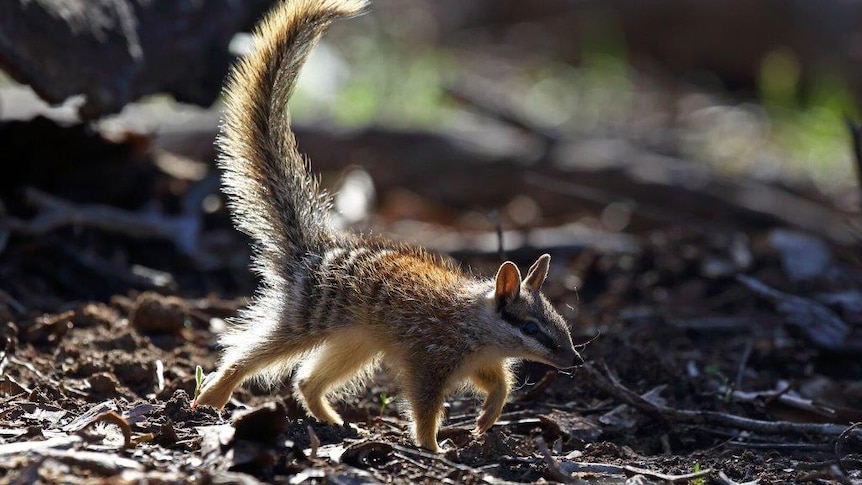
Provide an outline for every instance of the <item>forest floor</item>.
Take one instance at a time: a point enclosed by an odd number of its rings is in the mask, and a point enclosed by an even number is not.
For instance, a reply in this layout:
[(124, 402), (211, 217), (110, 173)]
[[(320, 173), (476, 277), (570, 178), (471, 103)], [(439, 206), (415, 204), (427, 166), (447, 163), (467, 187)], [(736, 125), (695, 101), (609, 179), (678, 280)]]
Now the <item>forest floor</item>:
[[(409, 150), (429, 147), (393, 136), (387, 141), (404, 155), (387, 171), (380, 146), (366, 144), (350, 152), (338, 143), (352, 143), (320, 130), (300, 130), (300, 141), (323, 170), (326, 184), (362, 196), (366, 174), (375, 182), (377, 202), (358, 224), (361, 229), (426, 244), (489, 276), (499, 264), (494, 225), (482, 210), (497, 207), (510, 256), (523, 268), (545, 251), (554, 257), (545, 293), (568, 319), (587, 365), (568, 373), (528, 362), (518, 371), (518, 385), (497, 424), (481, 437), (471, 431), (481, 401), (473, 396), (451, 396), (440, 437), (445, 453), (432, 455), (412, 445), (398, 390), (384, 369), (370, 386), (336, 405), (349, 424), (333, 427), (305, 417), (287, 385), (272, 391), (250, 385), (240, 389), (222, 413), (207, 407), (190, 410), (197, 366), (211, 372), (218, 361), (217, 335), (254, 290), (255, 279), (248, 269), (248, 241), (233, 229), (205, 166), (164, 150), (172, 142), (128, 134), (108, 139), (89, 130), (40, 121), (4, 123), (0, 141), (17, 163), (4, 163), (0, 233), (0, 483), (342, 483), (386, 482), (473, 483), (556, 481), (726, 483), (851, 483), (862, 479), (859, 431), (852, 426), (862, 420), (862, 274), (858, 246), (824, 234), (810, 235), (805, 221), (749, 208), (728, 215), (725, 205), (705, 205), (725, 214), (704, 215), (685, 199), (644, 199), (657, 192), (620, 187), (620, 173), (602, 188), (637, 198), (637, 205), (616, 204), (587, 193), (586, 202), (562, 190), (523, 183), (523, 166), (482, 163), (470, 168), (435, 165)], [(367, 172), (343, 172), (344, 163), (331, 162), (326, 150), (376, 155)], [(535, 170), (560, 182), (570, 168), (544, 167)], [(802, 195), (765, 185), (754, 190), (776, 190), (796, 201)]]

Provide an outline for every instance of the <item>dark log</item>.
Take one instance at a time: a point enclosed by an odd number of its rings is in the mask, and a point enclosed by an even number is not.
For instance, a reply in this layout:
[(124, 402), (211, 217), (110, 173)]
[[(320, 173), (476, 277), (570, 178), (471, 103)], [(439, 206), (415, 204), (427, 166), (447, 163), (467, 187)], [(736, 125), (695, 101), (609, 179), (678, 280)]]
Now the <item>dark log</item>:
[(8, 0), (0, 3), (0, 66), (19, 82), (30, 85), (46, 101), (56, 104), (78, 94), (84, 97), (79, 113), (82, 118), (90, 119), (118, 111), (126, 104), (147, 94), (163, 92), (172, 94), (178, 101), (208, 106), (216, 99), (231, 60), (227, 47), (235, 32), (249, 27), (271, 1), (267, 0), (232, 1), (228, 0)]

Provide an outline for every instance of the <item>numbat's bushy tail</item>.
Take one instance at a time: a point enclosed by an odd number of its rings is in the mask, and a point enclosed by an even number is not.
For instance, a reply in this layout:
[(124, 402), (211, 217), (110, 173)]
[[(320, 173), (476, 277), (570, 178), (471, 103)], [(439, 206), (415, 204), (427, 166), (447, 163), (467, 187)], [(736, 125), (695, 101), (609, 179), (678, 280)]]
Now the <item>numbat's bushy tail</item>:
[(252, 303), (231, 322), (231, 329), (219, 340), (225, 350), (218, 370), (208, 379), (194, 405), (225, 406), (235, 388), (248, 378), (257, 377), (267, 383), (276, 383), (293, 371), (295, 391), (310, 415), (335, 424), (343, 423), (327, 397), (362, 382), (381, 361), (396, 373), (414, 422), (414, 437), (419, 445), (437, 451), (436, 437), (446, 394), (466, 381), (486, 396), (477, 424), (478, 433), (489, 429), (500, 415), (512, 383), (511, 364), (518, 359), (531, 359), (563, 368), (581, 363), (564, 321), (539, 291), (549, 270), (550, 256), (544, 255), (533, 264), (524, 280), (514, 263), (504, 262), (494, 278), (476, 278), (418, 248), (333, 231), (329, 225), (330, 198), (319, 188), (291, 133), (287, 105), (300, 67), (326, 27), (337, 18), (357, 15), (366, 8), (365, 0), (288, 0), (277, 4), (256, 30), (253, 51), (234, 68), (226, 87), (226, 114), (219, 141), (224, 190), (228, 197), (235, 225), (255, 240), (254, 264), (263, 281)]
[(319, 189), (317, 179), (309, 173), (309, 164), (299, 152), (290, 125), (287, 103), (293, 91), (298, 74), (310, 51), (333, 19), (358, 15), (368, 4), (363, 0), (291, 0), (277, 5), (259, 25), (254, 37), (253, 51), (238, 63), (230, 75), (225, 92), (225, 114), (221, 133), (217, 141), (221, 154), (220, 166), (223, 170), (223, 191), (228, 195), (236, 226), (259, 243), (258, 263), (277, 270), (278, 265), (295, 263), (297, 253), (316, 250), (331, 242), (327, 216), (330, 203), (328, 195)]

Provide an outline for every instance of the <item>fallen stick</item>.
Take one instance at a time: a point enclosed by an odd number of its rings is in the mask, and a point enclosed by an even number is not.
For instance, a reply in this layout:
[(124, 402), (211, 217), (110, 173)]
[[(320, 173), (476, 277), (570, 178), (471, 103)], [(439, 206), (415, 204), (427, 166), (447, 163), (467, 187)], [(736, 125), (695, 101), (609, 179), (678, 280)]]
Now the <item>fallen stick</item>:
[(850, 334), (850, 327), (834, 311), (819, 303), (809, 299), (785, 293), (769, 286), (754, 278), (739, 274), (736, 279), (753, 293), (760, 297), (769, 301), (774, 305), (777, 311), (783, 315), (786, 322), (798, 328), (809, 342), (819, 348), (833, 351), (840, 350), (860, 351), (859, 347), (846, 343), (847, 339)]
[(558, 461), (551, 454), (543, 438), (541, 436), (535, 439), (536, 444), (544, 459), (544, 461), (548, 468), (550, 476), (553, 480), (565, 483), (575, 483), (580, 480), (577, 480), (564, 470)]
[(719, 471), (717, 478), (720, 484), (727, 485), (759, 485), (759, 480), (757, 479), (752, 481), (742, 482), (737, 482), (729, 478), (723, 471)]
[(498, 484), (507, 482), (489, 476), (481, 471), (471, 467), (451, 461), (440, 455), (434, 453), (426, 452), (392, 443), (392, 449), (400, 453), (428, 459), (439, 462), (459, 471), (470, 474), (482, 481), (491, 484)]
[[(788, 433), (814, 435), (826, 438), (837, 439), (847, 430), (848, 426), (831, 423), (795, 423), (784, 421), (766, 421), (713, 411), (680, 410), (652, 403), (622, 385), (605, 366), (605, 376), (588, 363), (580, 368), (593, 385), (617, 399), (648, 415), (669, 421), (674, 421), (688, 424), (721, 426), (754, 432), (770, 434), (781, 434)], [(862, 432), (855, 430), (851, 433), (862, 440)]]
[(27, 235), (42, 235), (63, 227), (74, 226), (92, 227), (133, 237), (158, 239), (172, 241), (183, 253), (192, 254), (196, 250), (201, 221), (198, 214), (183, 214), (172, 216), (162, 214), (133, 212), (97, 204), (75, 204), (31, 188), (26, 191), (28, 201), (42, 211), (35, 218), (27, 221), (7, 217), (0, 228)]
[(537, 446), (542, 454), (550, 472), (552, 479), (565, 483), (578, 483), (583, 481), (573, 478), (571, 473), (599, 473), (613, 475), (641, 475), (651, 478), (671, 482), (687, 481), (712, 474), (713, 469), (706, 469), (686, 474), (674, 475), (664, 473), (628, 465), (621, 465), (567, 461), (558, 462), (551, 454), (543, 438), (539, 437), (536, 441)]
[(707, 476), (713, 473), (713, 469), (706, 469), (685, 474), (673, 475), (628, 465), (618, 465), (598, 463), (588, 463), (569, 461), (563, 461), (560, 466), (567, 472), (572, 473), (580, 472), (583, 473), (601, 473), (615, 475), (627, 475), (625, 476), (639, 475), (669, 482), (689, 481), (701, 477)]

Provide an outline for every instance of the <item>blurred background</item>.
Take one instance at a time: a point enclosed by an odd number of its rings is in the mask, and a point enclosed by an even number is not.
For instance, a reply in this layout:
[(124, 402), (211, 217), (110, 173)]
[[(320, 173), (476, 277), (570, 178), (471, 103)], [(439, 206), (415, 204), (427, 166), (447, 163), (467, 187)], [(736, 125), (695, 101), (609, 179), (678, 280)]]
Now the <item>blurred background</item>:
[[(723, 173), (791, 183), (828, 195), (847, 207), (855, 207), (854, 172), (843, 117), (857, 115), (862, 83), (861, 5), (854, 1), (661, 1), (654, 2), (553, 0), (532, 4), (514, 1), (379, 1), (375, 2), (370, 16), (338, 25), (313, 56), (293, 106), (299, 122), (325, 122), (350, 129), (369, 125), (438, 130), (486, 121), (500, 121), (501, 113), (476, 113), (475, 101), (505, 111), (532, 129), (566, 138), (620, 139), (705, 164)], [(122, 9), (109, 2), (64, 2), (45, 0), (27, 5), (9, 1), (3, 8), (0, 62), (11, 78), (30, 85), (51, 104), (71, 99), (79, 107), (70, 111), (99, 120), (134, 102), (155, 109), (185, 109), (173, 101), (209, 106), (214, 102), (232, 54), (243, 52), (243, 35), (267, 7), (268, 1), (135, 2), (121, 2)], [(4, 99), (4, 119), (28, 117), (14, 100)], [(147, 129), (162, 129), (165, 116), (146, 125)]]
[[(852, 134), (862, 98), (862, 2), (706, 1), (475, 1), (377, 0), (368, 15), (335, 24), (311, 56), (290, 105), (299, 142), (336, 196), (339, 224), (415, 242), (492, 271), (498, 257), (498, 227), (503, 232), (504, 249), (527, 262), (539, 249), (575, 257), (587, 249), (616, 254), (641, 251), (640, 242), (654, 232), (721, 239), (724, 248), (740, 234), (755, 240), (775, 227), (801, 231), (845, 249), (858, 243), (859, 182)], [(61, 294), (104, 299), (130, 288), (145, 289), (172, 281), (179, 292), (249, 294), (255, 283), (247, 270), (248, 244), (233, 232), (218, 187), (213, 140), (218, 128), (220, 87), (231, 62), (250, 48), (250, 30), (270, 1), (67, 2), (44, 0), (37, 2), (8, 2), (0, 6), (0, 66), (5, 71), (0, 92), (0, 158), (4, 168), (0, 197), (7, 218), (0, 242), (14, 255), (15, 243), (73, 228), (62, 244), (70, 255), (89, 255), (79, 266), (98, 275), (118, 266), (130, 274), (91, 285), (60, 281)], [(34, 278), (33, 266), (15, 263), (5, 273), (19, 285)], [(18, 289), (11, 293), (37, 299), (54, 293)], [(579, 289), (584, 279), (575, 272), (564, 287)], [(587, 301), (608, 288), (599, 284), (583, 293)], [(751, 266), (732, 263), (724, 276)], [(56, 288), (58, 277), (35, 288)], [(566, 292), (566, 303), (574, 306), (578, 297)]]
[[(843, 211), (859, 207), (856, 172), (845, 117), (856, 119), (862, 90), (860, 2), (841, 0), (818, 2), (743, 1), (600, 1), (552, 0), (546, 2), (381, 0), (360, 20), (337, 24), (313, 55), (302, 77), (292, 108), (297, 124), (355, 131), (375, 127), (389, 131), (434, 133), (472, 145), (467, 149), (525, 164), (590, 165), (607, 170), (612, 164), (632, 164), (639, 151), (676, 158), (719, 175), (757, 180), (801, 191)], [(160, 136), (180, 138), (192, 118), (201, 130), (216, 123), (219, 88), (232, 56), (248, 49), (248, 31), (270, 1), (130, 2), (63, 2), (46, 0), (32, 3), (9, 2), (0, 9), (0, 64), (6, 73), (0, 103), (2, 120), (27, 120), (40, 113), (64, 122), (86, 119), (100, 132), (125, 130), (155, 136), (155, 145), (173, 152), (207, 148), (167, 146)], [(4, 166), (15, 171), (21, 157), (6, 150)], [(198, 161), (212, 161), (210, 152), (186, 152)], [(63, 108), (46, 109), (36, 97)]]

